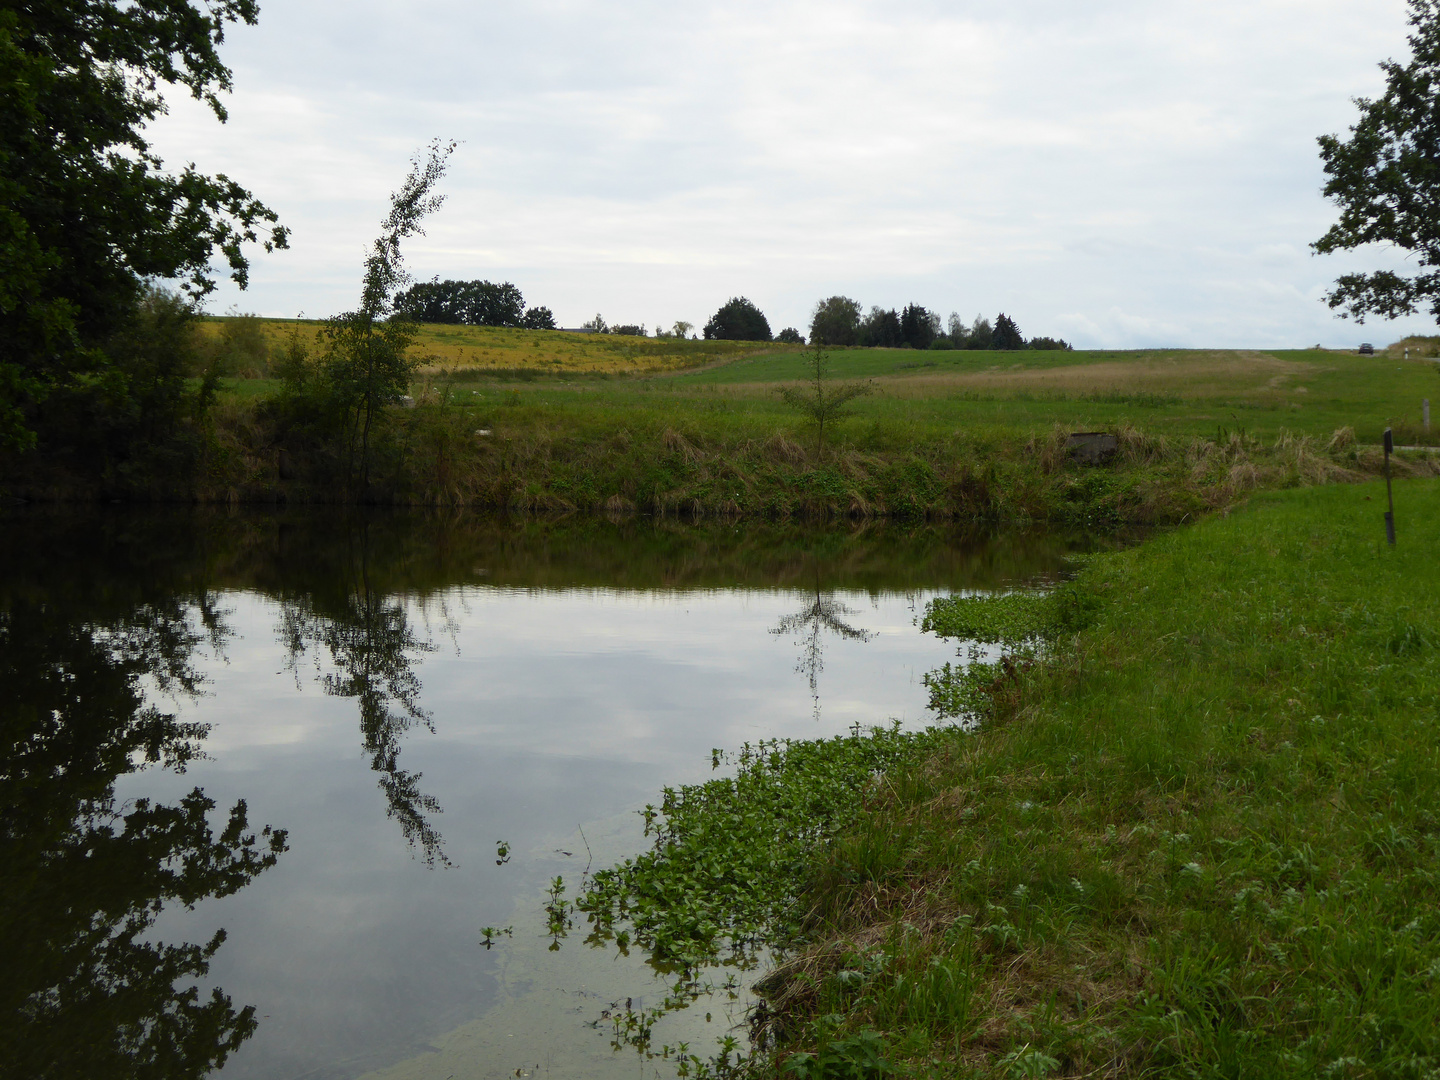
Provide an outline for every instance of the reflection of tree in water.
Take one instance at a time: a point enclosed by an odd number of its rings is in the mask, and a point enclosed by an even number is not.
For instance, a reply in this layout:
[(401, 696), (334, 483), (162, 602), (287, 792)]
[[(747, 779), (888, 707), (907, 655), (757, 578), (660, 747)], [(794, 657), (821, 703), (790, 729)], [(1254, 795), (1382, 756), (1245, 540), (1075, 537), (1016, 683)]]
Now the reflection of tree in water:
[(398, 767), (401, 740), (416, 724), (434, 732), (429, 714), (419, 707), (421, 685), (413, 667), (414, 655), (435, 649), (412, 631), (403, 602), (370, 588), (364, 530), (360, 534), (358, 573), (353, 585), (338, 592), (315, 593), (283, 601), (279, 632), (288, 652), (292, 671), (311, 646), (326, 651), (335, 669), (320, 678), (327, 694), (358, 700), (363, 746), (375, 771), (382, 773), (379, 784), (387, 799), (387, 815), (397, 820), (408, 843), (420, 850), (427, 864), (447, 863), (440, 834), (428, 817), (441, 812), (439, 801), (419, 790), (420, 775)]
[(836, 599), (833, 594), (822, 592), (817, 568), (813, 598), (801, 611), (784, 617), (770, 632), (777, 635), (801, 634), (797, 644), (802, 649), (796, 671), (807, 676), (812, 699), (814, 719), (820, 718), (820, 702), (818, 688), (818, 677), (823, 668), (823, 631), (829, 631), (845, 640), (868, 641), (875, 636), (873, 632), (853, 627), (840, 617), (854, 615), (859, 613)]
[(206, 596), (198, 601), (198, 630), (186, 603), (173, 597), (97, 613), (98, 602), (79, 610), (59, 594), (16, 600), (0, 611), (0, 684), (6, 691), (0, 714), (0, 993), (0, 1075), (20, 1077), (201, 1077), (218, 1068), (257, 1028), (253, 1007), (237, 1009), (218, 987), (203, 998), (196, 986), (226, 936), (221, 929), (204, 944), (162, 944), (149, 934), (165, 905), (231, 895), (274, 862), (284, 847), (284, 832), (250, 832), (244, 800), (237, 802), (217, 836), (208, 820), (216, 804), (197, 787), (172, 806), (141, 798), (117, 804), (114, 783), (122, 776), (153, 765), (181, 772), (198, 754), (208, 726), (184, 722), (146, 702), (145, 685), (171, 695), (195, 696), (201, 683), (191, 656), (207, 640), (217, 651), (227, 635), (220, 614)]

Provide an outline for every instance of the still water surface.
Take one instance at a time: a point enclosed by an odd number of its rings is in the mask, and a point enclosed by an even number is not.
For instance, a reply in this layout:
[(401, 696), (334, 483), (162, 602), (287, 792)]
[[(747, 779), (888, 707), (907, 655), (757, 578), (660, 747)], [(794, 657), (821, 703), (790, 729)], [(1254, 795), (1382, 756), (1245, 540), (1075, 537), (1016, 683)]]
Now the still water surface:
[[(926, 724), (924, 673), (955, 656), (955, 647), (918, 631), (926, 600), (951, 591), (999, 589), (1057, 574), (1084, 539), (1041, 533), (966, 534), (947, 529), (742, 527), (611, 522), (157, 513), (98, 516), (34, 513), (3, 519), (0, 672), (7, 682), (4, 794), (9, 873), (1, 912), (8, 940), (31, 942), (2, 972), (31, 1064), (70, 1062), (77, 1074), (165, 1060), (164, 1076), (204, 1076), (229, 1048), (220, 1076), (289, 1078), (674, 1075), (665, 1061), (611, 1050), (613, 1010), (655, 1002), (664, 989), (642, 956), (586, 947), (582, 926), (558, 944), (545, 935), (544, 890), (558, 874), (573, 897), (584, 874), (644, 849), (638, 809), (659, 799), (660, 788), (710, 777), (713, 751), (764, 739), (823, 737), (878, 723)], [(655, 1040), (704, 1050), (744, 1017), (743, 983), (661, 1023)], [(286, 849), (267, 867), (263, 834), (247, 856), (242, 839), (266, 825), (285, 830)], [(207, 973), (173, 947), (214, 943)], [(198, 833), (193, 791), (211, 801), (208, 838)], [(248, 829), (225, 836), (226, 813), (243, 800)], [(513, 928), (486, 949), (483, 926)], [(81, 1042), (97, 1047), (88, 1063), (72, 1061)]]

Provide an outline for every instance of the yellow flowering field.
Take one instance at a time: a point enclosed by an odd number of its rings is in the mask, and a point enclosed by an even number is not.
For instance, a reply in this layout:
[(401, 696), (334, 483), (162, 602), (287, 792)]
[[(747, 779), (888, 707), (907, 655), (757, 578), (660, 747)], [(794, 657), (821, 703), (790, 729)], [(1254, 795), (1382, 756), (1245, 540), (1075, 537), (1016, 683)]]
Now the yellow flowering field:
[[(690, 368), (718, 360), (797, 348), (792, 346), (756, 342), (684, 340), (439, 324), (424, 324), (412, 352), (421, 360), (423, 372), (434, 373), (454, 368), (502, 371), (527, 370), (600, 374), (660, 372)], [(256, 319), (249, 325), (262, 336), (273, 353), (295, 333), (313, 344), (323, 324), (320, 320)], [(227, 325), (250, 317), (204, 317), (201, 333), (217, 341), (226, 333)]]

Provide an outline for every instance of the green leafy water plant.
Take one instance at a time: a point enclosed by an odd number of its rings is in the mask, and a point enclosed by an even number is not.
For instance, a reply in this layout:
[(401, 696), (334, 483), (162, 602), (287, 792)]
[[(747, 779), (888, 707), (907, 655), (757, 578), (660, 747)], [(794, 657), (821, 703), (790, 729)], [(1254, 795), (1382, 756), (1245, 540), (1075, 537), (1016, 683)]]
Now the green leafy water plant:
[(480, 944), (487, 950), (492, 948), (500, 936), (513, 937), (513, 926), (500, 927), (486, 926), (480, 929), (481, 939)]
[[(1067, 583), (1045, 591), (1031, 590), (997, 594), (974, 594), (938, 598), (928, 603), (921, 630), (967, 643), (968, 662), (959, 666), (948, 662), (922, 677), (929, 692), (929, 707), (938, 716), (976, 724), (993, 718), (1017, 692), (1022, 671), (1044, 657), (1061, 635), (1082, 630), (1094, 617), (1098, 605), (1092, 593)], [(987, 661), (982, 645), (1000, 646), (1000, 655)]]
[(798, 932), (800, 918), (793, 905), (811, 852), (823, 845), (885, 787), (892, 772), (906, 769), (953, 734), (948, 728), (906, 734), (896, 725), (824, 740), (788, 740), (746, 744), (733, 759), (717, 751), (712, 758), (717, 767), (733, 764), (735, 773), (700, 784), (665, 789), (661, 806), (645, 808), (646, 834), (655, 836), (653, 850), (612, 868), (598, 871), (584, 886), (575, 906), (590, 919), (593, 941), (609, 941), (624, 933), (660, 961), (686, 971), (717, 962), (753, 966), (762, 948)]

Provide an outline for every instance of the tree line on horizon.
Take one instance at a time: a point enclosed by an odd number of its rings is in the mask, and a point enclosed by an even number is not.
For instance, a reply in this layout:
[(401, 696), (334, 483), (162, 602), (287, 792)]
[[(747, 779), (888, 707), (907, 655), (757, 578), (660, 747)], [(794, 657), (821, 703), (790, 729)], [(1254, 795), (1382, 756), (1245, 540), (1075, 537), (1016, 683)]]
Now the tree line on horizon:
[[(833, 296), (816, 303), (808, 332), (811, 345), (838, 347), (851, 346), (926, 349), (973, 349), (1010, 350), (1033, 349), (1064, 350), (1072, 348), (1065, 340), (1043, 336), (1026, 340), (1014, 319), (1002, 312), (993, 321), (980, 314), (968, 326), (955, 311), (943, 322), (939, 314), (913, 302), (899, 311), (872, 306), (867, 314), (859, 302), (846, 296)], [(795, 327), (786, 327), (773, 336), (767, 319), (754, 303), (744, 297), (733, 297), (717, 311), (702, 329), (705, 339), (771, 341), (805, 344), (807, 339)]]
[[(1002, 312), (993, 320), (979, 314), (967, 325), (955, 311), (944, 321), (939, 314), (913, 302), (899, 311), (872, 306), (867, 314), (859, 302), (844, 296), (834, 296), (817, 302), (811, 318), (808, 340), (811, 344), (832, 347), (882, 347), (944, 350), (955, 349), (996, 350), (1067, 350), (1074, 347), (1063, 340), (1042, 335), (1026, 340), (1014, 319)], [(787, 327), (774, 334), (764, 313), (748, 297), (732, 297), (714, 313), (701, 330), (704, 340), (733, 340), (806, 344), (808, 338), (795, 327)], [(648, 336), (644, 324), (609, 324), (599, 313), (580, 328), (597, 333)], [(657, 327), (654, 337), (685, 339), (694, 328), (689, 322), (677, 321), (668, 332)]]
[[(1019, 350), (1072, 348), (1065, 340), (1042, 336), (1026, 340), (1013, 318), (1001, 312), (993, 321), (979, 314), (967, 325), (955, 311), (943, 322), (939, 313), (913, 303), (898, 311), (872, 306), (867, 314), (859, 302), (845, 296), (832, 296), (815, 304), (807, 339), (814, 345), (933, 349)], [(394, 313), (417, 322), (531, 329), (557, 329), (553, 314), (547, 306), (526, 307), (522, 291), (510, 281), (498, 284), (483, 280), (435, 280), (412, 285), (393, 299)], [(806, 344), (807, 337), (791, 326), (772, 334), (767, 317), (746, 297), (734, 297), (721, 306), (701, 330), (705, 340), (738, 340)], [(644, 337), (650, 335), (645, 324), (611, 324), (599, 313), (579, 328), (593, 333)], [(694, 328), (689, 322), (677, 321), (668, 332), (657, 325), (654, 336), (661, 339), (686, 339)]]

